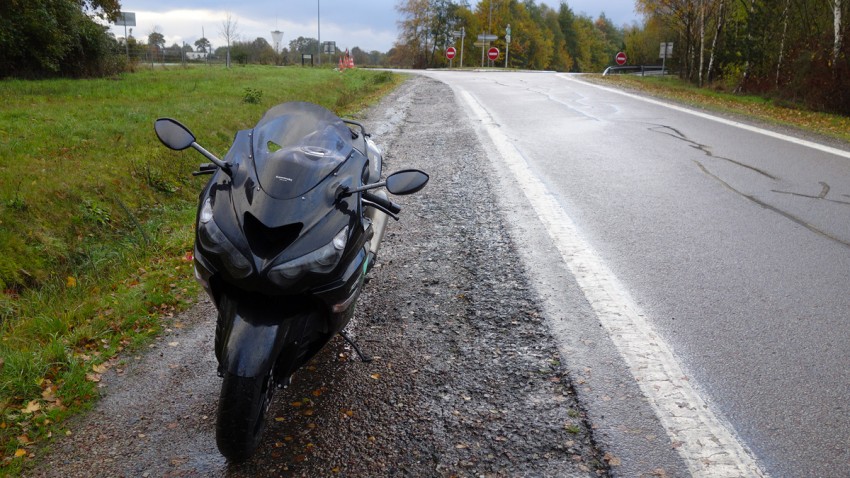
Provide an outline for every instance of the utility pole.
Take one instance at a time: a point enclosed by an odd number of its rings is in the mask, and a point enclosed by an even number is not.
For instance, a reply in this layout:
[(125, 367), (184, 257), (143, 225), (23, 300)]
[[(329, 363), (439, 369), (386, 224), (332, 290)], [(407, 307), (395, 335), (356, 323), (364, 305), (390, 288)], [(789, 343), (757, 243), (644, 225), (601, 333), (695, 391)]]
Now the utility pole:
[(317, 15), (318, 37), (318, 45), (317, 49), (318, 57), (318, 66), (322, 65), (321, 64), (321, 57), (322, 51), (321, 39), (320, 16), (320, 0), (317, 0)]

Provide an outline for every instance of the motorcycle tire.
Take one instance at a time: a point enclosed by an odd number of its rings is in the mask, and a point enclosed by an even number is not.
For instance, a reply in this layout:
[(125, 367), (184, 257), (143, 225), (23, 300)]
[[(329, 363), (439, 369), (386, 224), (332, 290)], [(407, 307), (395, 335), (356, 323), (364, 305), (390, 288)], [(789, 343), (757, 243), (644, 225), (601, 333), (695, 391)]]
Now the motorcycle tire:
[(216, 429), (216, 441), (220, 453), (231, 461), (244, 461), (252, 456), (259, 444), (265, 428), (267, 412), (275, 389), (273, 375), (270, 370), (265, 376), (253, 377), (241, 377), (228, 373), (224, 375), (218, 407), (218, 413)]

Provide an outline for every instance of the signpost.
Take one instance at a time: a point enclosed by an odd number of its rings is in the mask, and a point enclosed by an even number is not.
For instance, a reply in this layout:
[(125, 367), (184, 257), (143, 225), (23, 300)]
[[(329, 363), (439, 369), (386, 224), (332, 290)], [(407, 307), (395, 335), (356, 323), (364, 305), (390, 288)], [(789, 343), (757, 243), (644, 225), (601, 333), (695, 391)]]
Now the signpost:
[(461, 42), (460, 63), (460, 68), (464, 67), (463, 66), (463, 53), (464, 47), (465, 31), (465, 27), (462, 27), (460, 31), (453, 31), (452, 34), (453, 37), (457, 37), (460, 36), (461, 38)]
[(129, 60), (129, 40), (127, 34), (127, 26), (135, 27), (136, 23), (135, 12), (120, 12), (118, 17), (115, 22), (116, 26), (120, 25), (124, 26), (125, 33), (124, 37), (125, 41), (125, 48), (128, 60)]
[(490, 46), (490, 42), (495, 40), (498, 38), (496, 35), (488, 34), (479, 34), (477, 37), (477, 41), (474, 46), (480, 46), (482, 49), (482, 67), (484, 67), (485, 55), (485, 49)]
[(665, 73), (666, 61), (667, 58), (672, 58), (673, 46), (673, 42), (660, 42), (660, 48), (659, 57), (662, 58), (662, 75), (666, 74)]
[(509, 47), (511, 40), (511, 29), (510, 24), (508, 24), (506, 30), (506, 46), (505, 65), (506, 70), (508, 66)]
[(627, 57), (625, 53), (621, 51), (622, 52), (618, 52), (615, 58), (617, 64), (621, 66), (626, 64), (627, 58)]

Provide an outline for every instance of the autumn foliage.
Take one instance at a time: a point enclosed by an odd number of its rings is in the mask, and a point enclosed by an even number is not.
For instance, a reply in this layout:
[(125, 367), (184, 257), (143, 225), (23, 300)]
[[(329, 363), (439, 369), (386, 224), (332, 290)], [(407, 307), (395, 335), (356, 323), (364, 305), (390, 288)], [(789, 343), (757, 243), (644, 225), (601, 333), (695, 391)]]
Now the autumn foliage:
[(628, 35), (627, 49), (644, 43), (657, 46), (661, 41), (674, 41), (675, 47), (671, 65), (682, 78), (701, 85), (711, 85), (731, 91), (763, 94), (792, 105), (845, 114), (850, 113), (850, 78), (846, 19), (850, 17), (850, 2), (839, 0), (808, 1), (804, 0), (636, 0), (636, 8), (646, 16), (644, 27)]

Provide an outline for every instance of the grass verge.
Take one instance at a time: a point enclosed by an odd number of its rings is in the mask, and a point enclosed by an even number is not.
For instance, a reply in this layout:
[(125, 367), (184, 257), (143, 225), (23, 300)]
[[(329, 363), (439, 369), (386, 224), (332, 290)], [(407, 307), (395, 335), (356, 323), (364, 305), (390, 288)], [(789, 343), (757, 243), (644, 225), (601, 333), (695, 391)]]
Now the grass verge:
[(0, 474), (16, 474), (31, 462), (52, 435), (69, 432), (62, 427), (68, 417), (89, 407), (97, 399), (99, 378), (107, 369), (123, 367), (118, 354), (140, 349), (159, 333), (171, 315), (193, 303), (199, 292), (192, 278), (191, 254), (195, 201), (205, 179), (190, 176), (201, 158), (188, 152), (174, 153), (161, 145), (152, 131), (155, 117), (174, 117), (190, 127), (207, 149), (223, 156), (237, 130), (251, 127), (270, 106), (287, 101), (308, 101), (320, 104), (342, 116), (351, 116), (396, 86), (401, 77), (376, 71), (259, 67), (216, 68), (198, 67), (147, 70), (111, 79), (89, 80), (3, 81), (0, 94), (0, 346)]
[(657, 97), (669, 99), (689, 105), (714, 111), (753, 119), (764, 123), (793, 128), (845, 142), (850, 142), (850, 117), (811, 111), (783, 100), (751, 95), (739, 95), (708, 88), (699, 88), (674, 76), (661, 77), (655, 76), (642, 77), (631, 75), (613, 75), (604, 77), (600, 75), (586, 75), (588, 79), (595, 82), (638, 91)]

